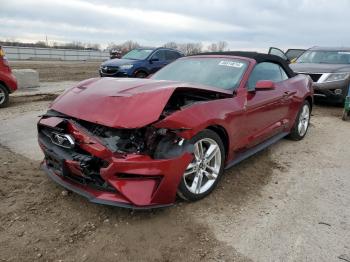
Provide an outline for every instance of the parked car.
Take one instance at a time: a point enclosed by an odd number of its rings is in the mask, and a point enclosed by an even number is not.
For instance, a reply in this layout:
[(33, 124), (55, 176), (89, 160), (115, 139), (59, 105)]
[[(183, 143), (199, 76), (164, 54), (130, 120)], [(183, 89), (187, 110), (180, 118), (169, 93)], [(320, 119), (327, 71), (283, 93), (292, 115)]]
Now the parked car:
[(45, 156), (42, 166), (50, 178), (64, 187), (86, 197), (92, 202), (125, 207), (140, 208), (162, 207), (173, 204), (177, 195), (185, 200), (192, 201), (201, 199), (214, 190), (225, 169), (229, 168), (282, 138), (287, 136), (294, 140), (302, 140), (308, 131), (312, 103), (312, 80), (304, 75), (295, 75), (285, 61), (276, 56), (249, 52), (218, 52), (181, 58), (160, 70), (149, 79), (127, 79), (95, 78), (83, 81), (56, 99), (38, 123), (39, 143)]
[(17, 83), (16, 79), (13, 75), (4, 51), (2, 47), (0, 45), (0, 108), (2, 107), (6, 107), (9, 101), (9, 94), (14, 92), (17, 88)]
[(157, 71), (161, 68), (178, 58), (183, 56), (180, 52), (174, 49), (164, 48), (138, 48), (133, 50), (132, 50), (119, 59), (114, 59), (106, 61), (102, 63), (99, 71), (101, 77), (131, 77), (144, 78), (151, 74), (155, 73)]
[(346, 96), (347, 96), (350, 84), (350, 48), (340, 47), (342, 48), (332, 47), (313, 47), (301, 55), (291, 67), (293, 71), (299, 74), (305, 74), (310, 76), (314, 82), (315, 98), (329, 101), (337, 103), (344, 103)]
[(122, 53), (121, 51), (116, 49), (112, 49), (111, 51), (110, 49), (110, 59), (120, 59), (122, 57)]

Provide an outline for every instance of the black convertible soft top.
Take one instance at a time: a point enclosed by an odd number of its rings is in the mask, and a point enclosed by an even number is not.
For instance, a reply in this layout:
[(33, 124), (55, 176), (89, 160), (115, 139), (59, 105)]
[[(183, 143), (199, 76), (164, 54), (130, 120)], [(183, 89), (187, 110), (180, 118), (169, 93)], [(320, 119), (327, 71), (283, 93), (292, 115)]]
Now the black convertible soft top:
[(292, 77), (296, 75), (291, 69), (286, 61), (281, 58), (278, 56), (269, 54), (265, 54), (256, 52), (233, 51), (228, 51), (224, 52), (208, 52), (200, 53), (192, 56), (203, 55), (220, 55), (237, 56), (249, 58), (253, 59), (258, 63), (266, 62), (270, 62), (278, 64), (285, 70), (289, 77)]

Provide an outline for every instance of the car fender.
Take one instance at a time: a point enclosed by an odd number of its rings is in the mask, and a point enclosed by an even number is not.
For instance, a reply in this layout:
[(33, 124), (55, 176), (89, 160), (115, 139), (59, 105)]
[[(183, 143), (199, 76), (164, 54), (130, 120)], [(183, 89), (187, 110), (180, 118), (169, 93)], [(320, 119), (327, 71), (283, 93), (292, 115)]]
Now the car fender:
[[(209, 127), (218, 127), (223, 128), (227, 135), (227, 143), (228, 153), (233, 152), (236, 147), (240, 145), (234, 141), (239, 141), (240, 135), (238, 126), (242, 124), (244, 120), (244, 100), (238, 97), (234, 98), (225, 98), (211, 101), (201, 102), (195, 104), (178, 111), (152, 125), (157, 128), (163, 128), (177, 130), (177, 134), (181, 137), (186, 139), (190, 139), (201, 131)], [(230, 153), (228, 157), (230, 158)]]

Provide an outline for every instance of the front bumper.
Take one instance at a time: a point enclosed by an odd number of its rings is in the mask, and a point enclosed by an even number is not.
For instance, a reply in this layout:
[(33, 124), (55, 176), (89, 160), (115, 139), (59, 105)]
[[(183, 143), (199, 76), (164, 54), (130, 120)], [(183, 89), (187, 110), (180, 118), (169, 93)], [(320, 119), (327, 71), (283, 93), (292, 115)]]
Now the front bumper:
[[(85, 197), (90, 201), (96, 203), (136, 209), (144, 209), (162, 207), (172, 205), (176, 199), (176, 192), (184, 171), (193, 158), (192, 154), (188, 152), (183, 153), (182, 155), (171, 159), (152, 159), (150, 156), (133, 154), (121, 156), (111, 153), (107, 148), (81, 133), (76, 129), (73, 133), (77, 142), (83, 137), (79, 149), (73, 150), (69, 150), (53, 144), (47, 137), (39, 134), (39, 144), (45, 155), (42, 167), (48, 176), (57, 183), (66, 188)], [(100, 159), (104, 164), (93, 174), (87, 173), (84, 168), (85, 158), (93, 158)], [(38, 125), (48, 125), (53, 127), (61, 121), (58, 120), (52, 121), (40, 120)], [(98, 178), (99, 183), (92, 181), (92, 175)], [(90, 143), (85, 143), (83, 139), (89, 139)]]
[[(349, 87), (349, 80), (345, 81), (338, 81), (326, 83), (313, 83), (314, 93), (315, 98), (327, 100), (337, 102), (343, 102), (345, 99), (348, 93)], [(340, 89), (342, 93), (337, 93)]]
[(101, 70), (99, 70), (99, 73), (101, 77), (130, 77), (127, 72), (121, 71), (120, 71), (113, 73), (105, 73)]

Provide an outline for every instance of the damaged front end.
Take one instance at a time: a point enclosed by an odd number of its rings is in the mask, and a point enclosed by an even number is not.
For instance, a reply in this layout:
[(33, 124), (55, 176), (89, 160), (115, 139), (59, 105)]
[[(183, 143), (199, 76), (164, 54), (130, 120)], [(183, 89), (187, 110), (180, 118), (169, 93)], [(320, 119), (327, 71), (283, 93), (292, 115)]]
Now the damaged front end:
[(136, 129), (117, 129), (69, 117), (53, 110), (49, 110), (38, 123), (39, 143), (45, 155), (45, 158), (42, 165), (47, 174), (55, 181), (70, 190), (85, 196), (92, 202), (134, 208), (144, 208), (166, 206), (174, 203), (175, 199), (177, 186), (187, 166), (191, 161), (193, 148), (189, 142), (177, 135), (180, 130), (157, 129), (151, 125)]
[[(38, 122), (39, 144), (45, 154), (45, 158), (42, 165), (48, 175), (59, 184), (86, 197), (93, 202), (135, 208), (147, 208), (171, 205), (175, 201), (177, 189), (185, 170), (193, 158), (193, 145), (191, 145), (191, 124), (184, 125), (173, 120), (166, 124), (167, 119), (179, 112), (183, 112), (196, 104), (229, 97), (231, 94), (197, 88), (178, 88), (168, 87), (174, 82), (169, 82), (149, 80), (122, 81), (105, 78), (100, 80), (95, 79), (81, 85), (64, 94), (54, 101), (50, 109)], [(200, 117), (196, 116), (194, 120), (199, 121)]]

